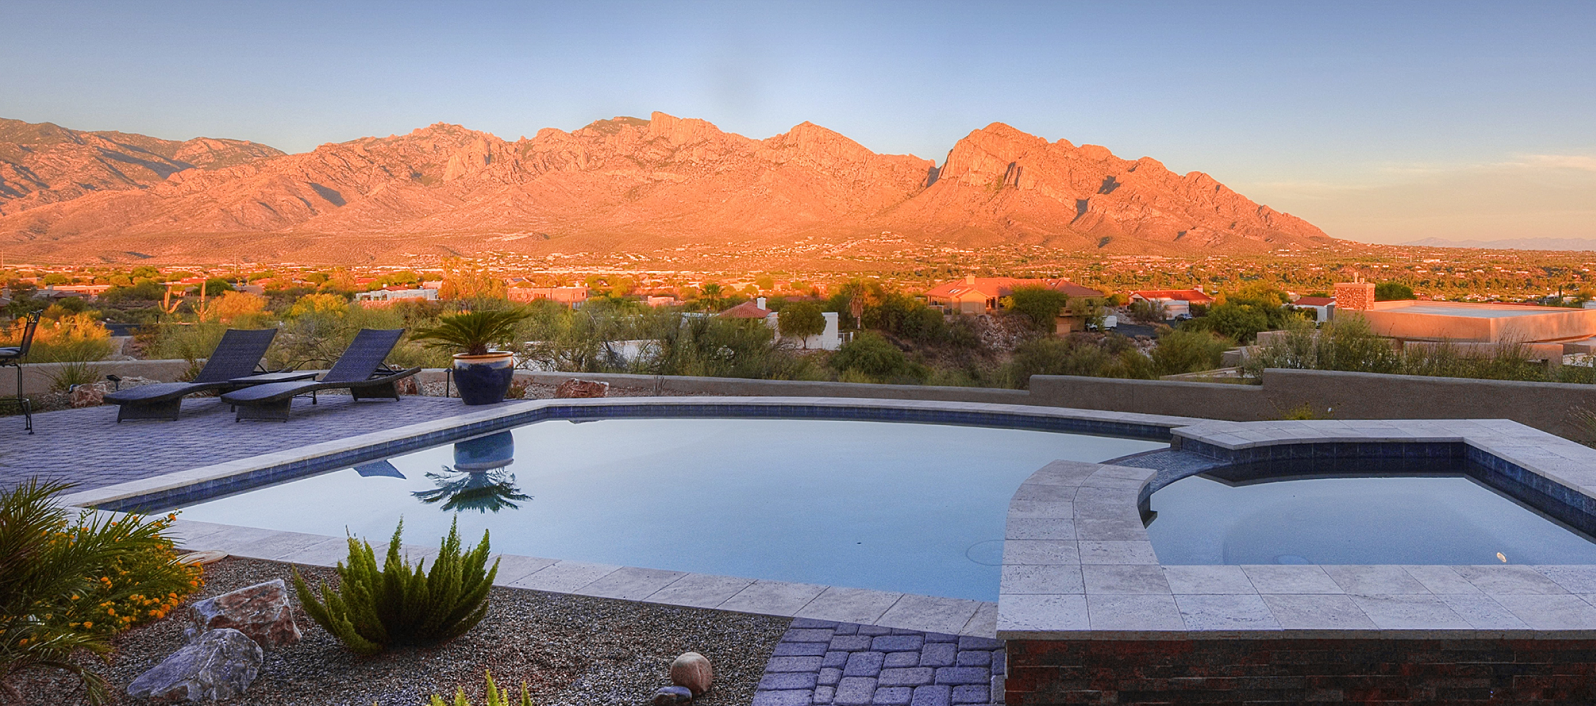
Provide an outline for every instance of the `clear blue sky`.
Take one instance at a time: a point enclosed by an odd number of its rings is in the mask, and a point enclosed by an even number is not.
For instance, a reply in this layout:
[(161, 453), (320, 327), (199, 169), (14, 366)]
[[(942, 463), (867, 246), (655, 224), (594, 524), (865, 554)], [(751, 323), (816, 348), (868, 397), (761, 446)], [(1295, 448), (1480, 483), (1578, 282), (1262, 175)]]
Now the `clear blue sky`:
[[(765, 138), (806, 120), (837, 130), (874, 150), (942, 159), (954, 140), (996, 120), (1047, 138), (1105, 145), (1122, 157), (1154, 156), (1176, 171), (1203, 170), (1260, 201), (1303, 216), (1341, 237), (1394, 241), (1418, 237), (1596, 236), (1596, 2), (1298, 2), (816, 3), (526, 2), (81, 2), (6, 0), (0, 4), (0, 117), (181, 139), (200, 135), (251, 139), (297, 153), (325, 142), (402, 132), (440, 120), (513, 138), (550, 126), (571, 130), (599, 118), (663, 112), (708, 120), (729, 131)], [(1537, 219), (1534, 232), (1520, 232), (1525, 213)]]

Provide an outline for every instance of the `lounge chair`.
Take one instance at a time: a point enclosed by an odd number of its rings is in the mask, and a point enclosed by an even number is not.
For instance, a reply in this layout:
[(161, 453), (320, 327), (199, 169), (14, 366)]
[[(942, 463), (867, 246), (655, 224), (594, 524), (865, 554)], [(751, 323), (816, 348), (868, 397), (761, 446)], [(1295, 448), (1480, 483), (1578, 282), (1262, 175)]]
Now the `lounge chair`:
[(23, 393), (23, 379), (21, 361), (28, 355), (41, 315), (41, 311), (33, 311), (26, 315), (23, 334), (18, 346), (12, 347), (0, 347), (0, 367), (9, 366), (16, 368), (16, 396), (14, 400), (5, 400), (15, 402), (25, 420), (25, 429), (29, 435), (33, 434), (31, 402)]
[(387, 369), (383, 362), (404, 333), (404, 329), (384, 330), (364, 329), (358, 333), (353, 342), (328, 372), (318, 381), (306, 380), (256, 385), (224, 394), (221, 400), (235, 406), (237, 411), (235, 421), (252, 420), (288, 421), (293, 397), (328, 389), (349, 389), (355, 400), (384, 398), (400, 400), (395, 382), (420, 372), (419, 367), (402, 370)]
[(228, 390), (240, 386), (233, 381), (259, 373), (258, 366), (277, 333), (277, 329), (241, 330), (228, 329), (196, 378), (189, 382), (160, 383), (111, 392), (104, 396), (105, 402), (119, 405), (117, 423), (129, 419), (159, 419), (176, 421), (179, 417), (182, 398), (188, 395), (213, 390)]

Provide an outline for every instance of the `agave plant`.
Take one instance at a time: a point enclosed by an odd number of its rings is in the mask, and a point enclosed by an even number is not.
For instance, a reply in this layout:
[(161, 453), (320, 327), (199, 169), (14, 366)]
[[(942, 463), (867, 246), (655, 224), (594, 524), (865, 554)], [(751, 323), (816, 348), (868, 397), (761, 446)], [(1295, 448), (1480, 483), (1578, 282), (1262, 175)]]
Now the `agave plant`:
[(335, 592), (323, 582), (319, 599), (295, 570), (294, 581), (296, 592), (307, 613), (353, 652), (364, 655), (378, 654), (391, 645), (429, 645), (442, 643), (464, 634), (482, 620), (488, 608), (487, 596), (497, 572), (498, 560), (489, 569), (485, 566), (490, 551), (487, 531), (477, 547), (462, 552), (455, 522), (428, 572), (424, 560), (413, 567), (400, 555), (402, 520), (389, 542), (385, 564), (379, 569), (370, 544), (349, 537), (349, 564), (340, 563), (336, 569), (342, 584)]
[(459, 313), (441, 317), (439, 326), (418, 330), (411, 339), (424, 342), (431, 347), (458, 349), (469, 355), (486, 355), (492, 345), (514, 341), (517, 324), (528, 315), (522, 309), (505, 309)]

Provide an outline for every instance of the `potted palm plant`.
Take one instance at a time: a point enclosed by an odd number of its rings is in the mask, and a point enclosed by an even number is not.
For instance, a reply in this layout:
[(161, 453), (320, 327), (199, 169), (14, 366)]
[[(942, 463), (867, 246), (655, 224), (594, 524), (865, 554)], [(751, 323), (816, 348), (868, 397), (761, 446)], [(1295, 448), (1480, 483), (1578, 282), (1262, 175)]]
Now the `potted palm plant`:
[(501, 402), (509, 390), (514, 372), (513, 354), (508, 351), (491, 350), (493, 346), (514, 341), (518, 323), (527, 315), (521, 310), (509, 309), (468, 312), (440, 317), (440, 325), (418, 331), (413, 338), (432, 347), (458, 350), (453, 357), (453, 376), (462, 400), (467, 405), (491, 404)]

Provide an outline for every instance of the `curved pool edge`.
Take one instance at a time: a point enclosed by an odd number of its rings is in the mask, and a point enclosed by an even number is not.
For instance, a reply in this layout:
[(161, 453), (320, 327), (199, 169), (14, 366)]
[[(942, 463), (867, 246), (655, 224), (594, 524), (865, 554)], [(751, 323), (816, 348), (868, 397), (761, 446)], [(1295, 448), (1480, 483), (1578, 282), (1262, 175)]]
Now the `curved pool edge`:
[(78, 492), (62, 498), (70, 506), (119, 511), (169, 507), (358, 464), (526, 424), (553, 419), (582, 419), (693, 416), (701, 417), (826, 419), (998, 426), (1169, 441), (1173, 429), (1206, 421), (1193, 418), (1026, 405), (848, 398), (776, 397), (650, 397), (642, 398), (558, 399), (511, 403), (489, 409), (302, 447), (291, 451), (271, 453)]
[[(1147, 496), (1161, 486), (1212, 467), (1196, 463), (1169, 474), (1153, 468), (1059, 461), (1029, 477), (1011, 500), (999, 597), (998, 638), (1024, 641), (1254, 639), (1596, 639), (1596, 566), (1517, 565), (1453, 566), (1345, 565), (1255, 566), (1166, 566), (1159, 562), (1141, 519)], [(1589, 518), (1596, 509), (1596, 450), (1508, 420), (1321, 421), (1204, 422), (1175, 429), (1172, 448), (1223, 463), (1310, 458), (1466, 457), (1490, 469), (1497, 480), (1533, 489), (1543, 501), (1556, 502)]]

